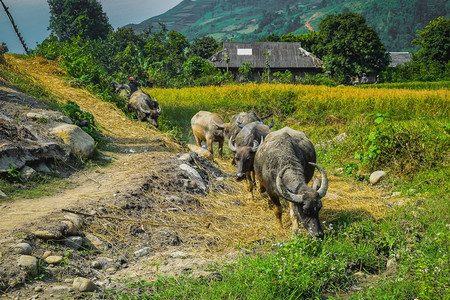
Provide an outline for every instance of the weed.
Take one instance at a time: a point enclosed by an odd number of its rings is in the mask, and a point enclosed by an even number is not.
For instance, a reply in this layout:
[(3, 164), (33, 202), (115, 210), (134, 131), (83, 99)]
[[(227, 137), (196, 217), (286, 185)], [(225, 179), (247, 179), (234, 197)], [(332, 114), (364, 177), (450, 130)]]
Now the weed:
[(18, 168), (10, 164), (8, 169), (7, 172), (7, 180), (12, 183), (18, 183), (23, 182), (23, 180), (21, 176), (21, 172), (18, 169)]

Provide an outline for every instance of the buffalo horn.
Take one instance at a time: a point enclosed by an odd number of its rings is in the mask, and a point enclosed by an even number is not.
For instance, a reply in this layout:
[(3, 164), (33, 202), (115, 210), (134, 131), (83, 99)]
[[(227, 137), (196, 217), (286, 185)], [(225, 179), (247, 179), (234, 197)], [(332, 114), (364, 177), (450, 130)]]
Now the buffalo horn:
[(258, 141), (254, 140), (253, 143), (252, 152), (256, 152), (260, 146), (263, 142), (264, 138), (265, 137), (261, 136), (261, 141), (259, 144)]
[(287, 200), (291, 202), (297, 203), (301, 204), (303, 201), (303, 197), (302, 195), (298, 195), (290, 192), (283, 183), (282, 181), (282, 177), (287, 169), (289, 169), (289, 166), (286, 166), (277, 176), (276, 181), (277, 189), (280, 194)]
[(219, 124), (213, 120), (212, 119), (213, 124), (219, 128), (224, 129), (224, 124)]
[(158, 105), (157, 109), (156, 110), (158, 114), (159, 115), (160, 115), (162, 111), (160, 106)]
[(319, 171), (321, 175), (321, 184), (319, 190), (317, 191), (320, 197), (321, 198), (322, 198), (326, 195), (328, 187), (328, 180), (327, 175), (323, 168), (316, 164), (311, 162), (308, 163), (316, 167)]
[(233, 137), (231, 137), (228, 142), (229, 149), (233, 152), (236, 152), (236, 148), (234, 140), (233, 142)]

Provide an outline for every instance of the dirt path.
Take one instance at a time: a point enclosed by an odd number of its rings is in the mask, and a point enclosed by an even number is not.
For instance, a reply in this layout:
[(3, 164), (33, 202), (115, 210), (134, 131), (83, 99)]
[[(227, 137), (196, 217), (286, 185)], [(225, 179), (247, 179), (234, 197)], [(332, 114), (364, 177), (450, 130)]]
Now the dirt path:
[(64, 190), (54, 195), (37, 199), (17, 199), (13, 202), (0, 205), (0, 236), (6, 236), (12, 231), (56, 211), (73, 206), (79, 207), (88, 202), (97, 201), (103, 197), (110, 196), (116, 191), (132, 186), (138, 186), (142, 184), (147, 170), (162, 162), (154, 156), (162, 157), (157, 150), (167, 148), (175, 152), (183, 151), (182, 147), (160, 132), (143, 123), (130, 120), (120, 111), (114, 108), (111, 104), (101, 101), (84, 90), (71, 87), (60, 78), (61, 70), (52, 62), (41, 60), (18, 59), (12, 56), (8, 56), (9, 63), (26, 72), (42, 85), (46, 87), (63, 104), (70, 100), (78, 104), (82, 110), (91, 112), (100, 126), (102, 133), (107, 136), (118, 151), (104, 155), (110, 155), (113, 161), (108, 167), (92, 169), (74, 174), (69, 180), (76, 187)]

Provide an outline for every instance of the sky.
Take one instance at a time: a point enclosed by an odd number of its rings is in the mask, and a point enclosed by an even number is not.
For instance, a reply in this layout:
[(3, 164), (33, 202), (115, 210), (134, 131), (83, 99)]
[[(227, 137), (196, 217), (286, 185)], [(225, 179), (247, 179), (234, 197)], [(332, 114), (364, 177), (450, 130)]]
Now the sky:
[[(49, 24), (49, 9), (47, 0), (3, 0), (13, 18), (15, 23), (23, 37), (28, 48), (33, 49), (47, 37), (50, 35), (47, 29)], [(165, 12), (177, 5), (182, 0), (136, 0), (132, 1), (120, 0), (100, 0), (104, 11), (107, 15), (110, 23), (115, 29), (131, 23), (137, 24), (147, 19)], [(5, 41), (10, 53), (20, 53), (24, 54), (25, 52), (13, 28), (6, 13), (0, 3), (0, 44)]]

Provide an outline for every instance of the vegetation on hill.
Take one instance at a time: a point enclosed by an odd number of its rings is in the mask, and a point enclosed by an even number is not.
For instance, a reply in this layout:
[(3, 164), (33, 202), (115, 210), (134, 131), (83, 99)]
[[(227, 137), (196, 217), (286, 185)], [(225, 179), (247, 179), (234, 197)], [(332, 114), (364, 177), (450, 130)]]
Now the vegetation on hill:
[(367, 24), (375, 29), (382, 42), (389, 51), (414, 51), (411, 41), (417, 37), (416, 31), (422, 29), (432, 20), (440, 16), (449, 18), (450, 8), (448, 1), (441, 0), (413, 1), (395, 0), (369, 0), (365, 1), (351, 0), (305, 0), (301, 1), (291, 0), (285, 1), (269, 0), (265, 1), (249, 0), (199, 0), (195, 1), (183, 1), (178, 5), (165, 13), (146, 20), (139, 24), (128, 25), (138, 32), (142, 32), (150, 26), (157, 28), (159, 23), (165, 24), (169, 30), (174, 30), (184, 34), (189, 40), (209, 35), (220, 41), (254, 41), (275, 34), (280, 36), (291, 33), (296, 35), (318, 30), (320, 21), (328, 15), (352, 12), (360, 14), (367, 20)]

